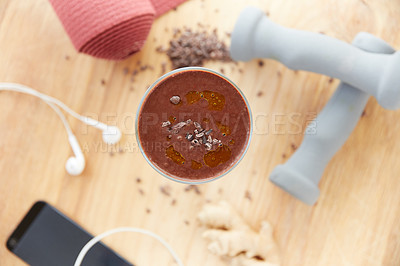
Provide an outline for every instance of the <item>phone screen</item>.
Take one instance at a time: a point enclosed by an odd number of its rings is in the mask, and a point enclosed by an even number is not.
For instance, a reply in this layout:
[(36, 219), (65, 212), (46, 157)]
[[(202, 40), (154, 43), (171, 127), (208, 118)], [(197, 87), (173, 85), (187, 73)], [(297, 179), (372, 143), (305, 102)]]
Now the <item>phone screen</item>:
[[(41, 201), (34, 204), (7, 241), (7, 248), (27, 263), (33, 266), (65, 266), (72, 266), (83, 246), (94, 237), (62, 213), (47, 203)], [(82, 262), (82, 266), (134, 266), (128, 262), (112, 250), (100, 242), (90, 249)]]

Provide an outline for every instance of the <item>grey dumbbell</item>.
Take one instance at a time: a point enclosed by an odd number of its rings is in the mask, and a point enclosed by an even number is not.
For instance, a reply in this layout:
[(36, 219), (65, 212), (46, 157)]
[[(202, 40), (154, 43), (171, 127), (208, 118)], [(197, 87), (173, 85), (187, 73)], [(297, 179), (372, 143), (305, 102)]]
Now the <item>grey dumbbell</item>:
[[(319, 196), (319, 191), (318, 184), (328, 163), (334, 155), (343, 145), (355, 127), (364, 109), (370, 95), (347, 84), (341, 83), (332, 97), (317, 117), (315, 121), (317, 124), (315, 134), (306, 134), (301, 145), (292, 156), (285, 164), (277, 166), (272, 172), (269, 179), (275, 184), (307, 204), (312, 205), (316, 202)], [(353, 41), (353, 45), (370, 52), (385, 53), (390, 54), (396, 52), (389, 45), (380, 39), (367, 33), (359, 33)]]
[[(306, 203), (311, 205), (315, 203), (319, 196), (318, 184), (326, 166), (333, 156), (342, 146), (355, 127), (364, 109), (370, 95), (342, 82), (332, 97), (318, 116), (310, 125), (317, 123), (316, 134), (309, 134), (305, 135), (303, 142), (294, 154), (285, 164), (277, 166), (272, 172), (270, 176), (271, 181), (295, 197)], [(363, 50), (377, 53), (392, 54), (396, 51), (388, 44), (382, 40), (368, 33), (359, 33), (353, 41), (353, 45)], [(306, 128), (307, 131), (312, 128)]]
[(310, 71), (337, 78), (375, 97), (382, 107), (393, 110), (400, 108), (400, 51), (392, 54), (371, 53), (362, 50), (342, 41), (320, 34), (292, 29), (281, 26), (269, 20), (262, 10), (250, 7), (241, 12), (232, 34), (231, 55), (234, 60), (247, 61), (253, 58), (271, 58), (281, 62), (291, 69)]

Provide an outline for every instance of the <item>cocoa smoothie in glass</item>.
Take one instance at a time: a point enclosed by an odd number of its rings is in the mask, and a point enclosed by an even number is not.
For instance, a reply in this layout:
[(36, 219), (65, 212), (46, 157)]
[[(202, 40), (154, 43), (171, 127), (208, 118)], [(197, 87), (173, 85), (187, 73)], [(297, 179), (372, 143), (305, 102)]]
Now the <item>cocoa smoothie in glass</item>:
[(249, 105), (244, 95), (236, 85), (223, 75), (212, 70), (200, 67), (189, 67), (178, 69), (168, 73), (161, 77), (147, 90), (140, 103), (136, 118), (136, 135), (140, 150), (147, 161), (157, 172), (174, 181), (191, 184), (197, 184), (214, 180), (224, 175), (234, 168), (243, 157), (249, 146), (252, 133), (252, 118)]

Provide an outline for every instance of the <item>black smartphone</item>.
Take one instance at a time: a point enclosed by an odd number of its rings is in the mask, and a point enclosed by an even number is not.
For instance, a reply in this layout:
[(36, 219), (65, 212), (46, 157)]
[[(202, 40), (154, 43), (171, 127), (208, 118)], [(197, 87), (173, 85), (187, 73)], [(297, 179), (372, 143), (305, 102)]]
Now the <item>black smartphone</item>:
[[(45, 202), (39, 201), (34, 204), (8, 239), (6, 245), (8, 249), (27, 263), (33, 266), (73, 266), (76, 259), (80, 251), (83, 247), (93, 236), (57, 209)], [(87, 254), (82, 262), (82, 266), (134, 266), (111, 249), (100, 242), (95, 245)]]

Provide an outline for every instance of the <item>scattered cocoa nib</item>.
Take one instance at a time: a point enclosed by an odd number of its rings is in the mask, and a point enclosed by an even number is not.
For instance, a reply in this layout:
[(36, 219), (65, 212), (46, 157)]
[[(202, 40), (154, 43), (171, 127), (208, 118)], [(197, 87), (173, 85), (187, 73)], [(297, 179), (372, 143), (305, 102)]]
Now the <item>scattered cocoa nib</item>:
[(197, 139), (198, 138), (202, 138), (204, 135), (203, 131), (202, 133), (200, 133), (196, 134)]
[(252, 196), (250, 192), (251, 191), (246, 191), (245, 194), (245, 198), (251, 201), (252, 201)]
[(196, 128), (201, 130), (201, 126), (200, 123), (196, 122), (194, 122), (194, 125)]
[(193, 123), (196, 129), (192, 132), (187, 132), (184, 134), (177, 136), (177, 140), (181, 141), (181, 140), (185, 139), (191, 143), (190, 150), (193, 150), (197, 146), (204, 145), (205, 149), (208, 151), (212, 149), (212, 145), (219, 144), (220, 146), (222, 141), (217, 139), (213, 139), (211, 135), (213, 129), (206, 130), (202, 128), (200, 123), (195, 121), (194, 122), (190, 119), (180, 122), (170, 127), (171, 122), (168, 121), (162, 122), (161, 127), (168, 127), (167, 132), (169, 132), (168, 140), (172, 139), (172, 134), (176, 135), (180, 132), (182, 128)]
[(186, 220), (184, 221), (185, 225), (188, 225), (186, 226), (190, 225), (189, 221)]
[(161, 65), (161, 70), (162, 74), (166, 73), (167, 65), (167, 63), (166, 62), (162, 62)]
[(212, 146), (212, 144), (210, 143), (205, 143), (205, 148), (207, 151), (211, 150)]
[(129, 73), (129, 68), (128, 67), (124, 67), (123, 70), (123, 74), (126, 75)]
[(138, 190), (141, 195), (144, 195), (144, 193), (143, 189), (139, 188)]
[(139, 183), (141, 183), (142, 179), (141, 181), (141, 178), (137, 177), (139, 178), (136, 178), (136, 182)]
[(160, 186), (160, 189), (161, 193), (167, 196), (170, 196), (171, 194), (171, 188), (167, 185), (162, 185), (164, 186)]
[(162, 127), (166, 127), (171, 125), (171, 122), (170, 121), (166, 121), (162, 123)]
[(194, 135), (188, 132), (186, 135), (186, 139), (190, 141), (192, 141), (194, 137)]
[(260, 60), (258, 62), (258, 66), (261, 67), (265, 66), (264, 65), (264, 61)]
[(146, 210), (147, 215), (148, 214), (152, 213), (151, 212), (151, 211), (148, 207)]
[(176, 105), (179, 104), (181, 100), (179, 96), (173, 96), (170, 98), (170, 102)]
[(180, 129), (181, 129), (188, 124), (185, 123), (187, 122), (180, 122), (176, 124), (171, 127), (170, 131), (174, 133), (175, 134), (179, 133)]
[(178, 35), (181, 31), (181, 30), (177, 28), (173, 28), (173, 36), (174, 38), (178, 36)]
[(176, 199), (173, 199), (171, 202), (172, 207), (173, 206), (176, 205)]
[(194, 190), (195, 193), (199, 195), (201, 194), (201, 192), (199, 188), (197, 187), (199, 186), (193, 185), (188, 185), (185, 189), (186, 192), (188, 192), (192, 190)]
[[(170, 46), (166, 51), (166, 53), (172, 63), (173, 69), (190, 66), (202, 66), (206, 60), (231, 61), (229, 50), (226, 44), (218, 39), (217, 32), (215, 29), (210, 35), (206, 32), (195, 32), (187, 27), (183, 29), (174, 29), (174, 34), (173, 38), (170, 42)], [(162, 53), (165, 52), (165, 48), (160, 46), (155, 50)]]
[(296, 145), (292, 143), (291, 146), (292, 149), (295, 150), (297, 149), (297, 146)]

